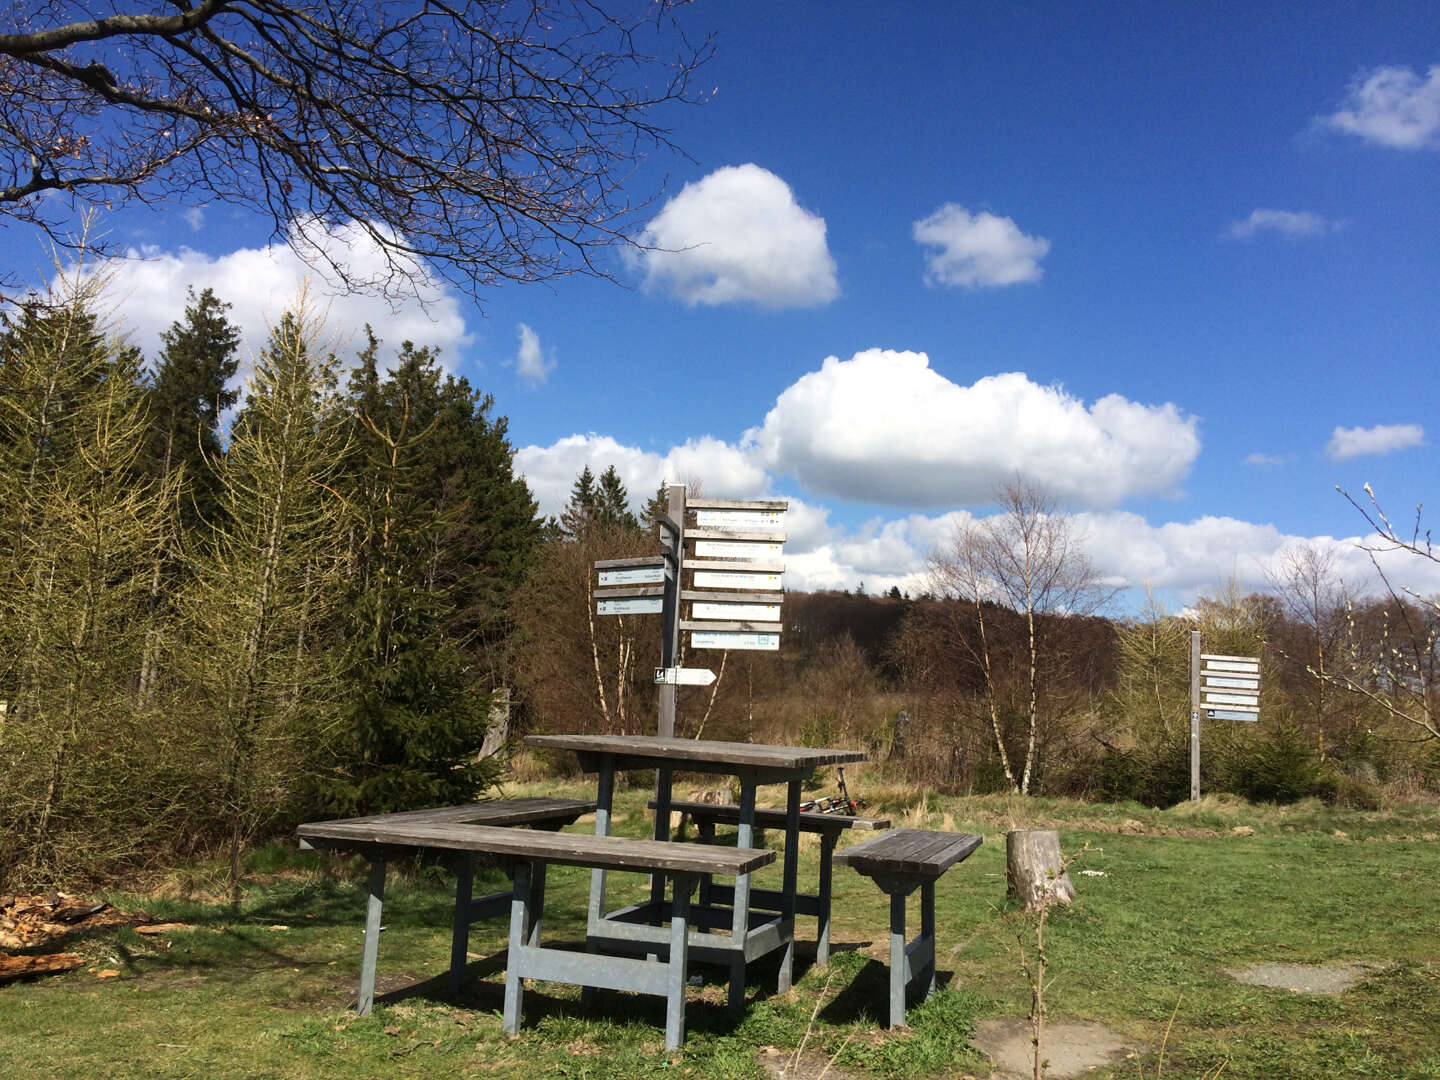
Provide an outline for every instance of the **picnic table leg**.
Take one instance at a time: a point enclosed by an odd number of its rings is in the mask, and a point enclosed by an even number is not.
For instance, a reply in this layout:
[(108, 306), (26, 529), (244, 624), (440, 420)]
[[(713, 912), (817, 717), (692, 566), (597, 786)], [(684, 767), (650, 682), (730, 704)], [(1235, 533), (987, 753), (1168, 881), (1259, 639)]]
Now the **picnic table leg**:
[(928, 945), (928, 954), (930, 958), (930, 971), (924, 994), (926, 1000), (935, 992), (937, 984), (936, 971), (938, 960), (936, 953), (935, 928), (935, 884), (934, 879), (921, 884), (921, 937)]
[(546, 888), (546, 873), (548, 864), (541, 862), (532, 865), (529, 893), (527, 898), (528, 908), (528, 933), (525, 944), (534, 947), (539, 947)]
[(384, 855), (378, 855), (372, 860), (370, 868), (361, 973), (357, 1002), (357, 1016), (369, 1015), (373, 1009), (374, 992), (386, 870), (386, 861)]
[(462, 988), (468, 956), (468, 944), (474, 868), (475, 862), (473, 854), (463, 853), (455, 856), (455, 867), (457, 876), (455, 906), (453, 920), (451, 961), (449, 977), (450, 996), (458, 998)]
[(801, 781), (793, 780), (788, 782), (788, 791), (781, 905), (781, 922), (789, 925), (788, 939), (783, 948), (778, 978), (778, 992), (782, 994), (788, 991), (792, 986), (795, 952), (795, 912), (798, 871), (799, 823), (799, 807), (801, 799)]
[(905, 1008), (906, 1002), (905, 954), (906, 940), (906, 893), (897, 889), (890, 893), (890, 951), (889, 972), (890, 1028), (906, 1026)]
[(696, 888), (695, 875), (676, 874), (672, 885), (669, 955), (666, 977), (667, 995), (665, 1048), (669, 1050), (679, 1049), (683, 1045), (685, 1037), (685, 1013), (688, 961), (688, 924), (691, 892)]
[(532, 911), (531, 864), (518, 860), (513, 867), (514, 882), (511, 907), (511, 920), (502, 1024), (505, 1034), (518, 1035), (521, 1020), (523, 999), (523, 977), (520, 973), (519, 955), (530, 937), (530, 919)]
[[(653, 837), (657, 840), (668, 840), (671, 811), (673, 780), (673, 769), (668, 766), (662, 766), (657, 769)], [(651, 901), (656, 904), (663, 904), (665, 898), (666, 876), (658, 872), (651, 875)]]
[(830, 949), (830, 929), (832, 890), (832, 857), (838, 841), (838, 832), (832, 829), (828, 829), (821, 834), (821, 857), (819, 873), (818, 891), (817, 964), (822, 966), (828, 964)]
[[(605, 836), (610, 834), (610, 829), (614, 781), (614, 756), (606, 755), (601, 758), (598, 775), (595, 835)], [(587, 915), (587, 936), (586, 951), (593, 954), (596, 950), (590, 936), (599, 930), (605, 911), (606, 871), (602, 869), (591, 869), (591, 884)], [(593, 1002), (597, 989), (592, 986), (584, 986), (581, 992), (582, 1005)]]
[[(732, 939), (741, 944), (730, 960), (728, 1004), (731, 1010), (744, 1009), (746, 987), (745, 976), (746, 967), (743, 944), (748, 934), (750, 876), (748, 872), (736, 876), (733, 894)], [(737, 846), (743, 848), (751, 847), (754, 834), (756, 779), (751, 776), (742, 776), (739, 818), (737, 834)]]

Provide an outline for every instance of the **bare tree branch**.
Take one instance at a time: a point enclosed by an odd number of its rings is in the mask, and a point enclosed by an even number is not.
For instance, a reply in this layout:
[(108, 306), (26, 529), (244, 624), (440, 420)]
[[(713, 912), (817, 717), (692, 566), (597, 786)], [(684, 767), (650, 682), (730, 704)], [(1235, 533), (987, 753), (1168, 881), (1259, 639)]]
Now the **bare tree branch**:
[[(690, 44), (671, 18), (680, 0), (616, 0), (605, 8), (588, 0), (453, 0), (46, 0), (12, 0), (0, 24), (0, 218), (35, 226), (62, 243), (78, 210), (98, 204), (187, 205), (196, 195), (254, 209), (303, 257), (323, 260), (347, 287), (385, 290), (431, 273), (473, 295), (506, 280), (535, 281), (577, 272), (604, 273), (597, 252), (628, 237), (638, 221), (625, 187), (645, 151), (672, 146), (659, 117), (667, 104), (694, 101), (689, 79), (710, 54), (710, 41)], [(356, 221), (387, 257), (385, 273), (365, 279), (324, 252), (326, 230)], [(99, 2), (115, 10), (94, 18)]]

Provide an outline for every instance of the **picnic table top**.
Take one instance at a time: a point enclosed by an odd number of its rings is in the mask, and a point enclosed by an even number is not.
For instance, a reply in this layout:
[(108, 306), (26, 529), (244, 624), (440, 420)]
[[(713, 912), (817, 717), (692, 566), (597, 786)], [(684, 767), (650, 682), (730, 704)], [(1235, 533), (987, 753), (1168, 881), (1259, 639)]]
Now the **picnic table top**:
[(500, 826), (386, 820), (382, 821), (324, 822), (301, 825), (296, 833), (313, 846), (346, 850), (389, 848), (425, 849), (483, 853), (520, 860), (604, 868), (670, 872), (735, 874), (747, 872), (775, 860), (775, 851), (745, 848), (720, 848), (663, 841), (577, 833), (534, 831)]
[(736, 773), (747, 770), (774, 770), (805, 774), (818, 767), (864, 761), (867, 754), (857, 750), (798, 747), (652, 736), (584, 735), (533, 735), (524, 739), (528, 745), (573, 751), (580, 755), (582, 768), (600, 767), (593, 759), (602, 756), (614, 756), (617, 768), (676, 765), (698, 772)]

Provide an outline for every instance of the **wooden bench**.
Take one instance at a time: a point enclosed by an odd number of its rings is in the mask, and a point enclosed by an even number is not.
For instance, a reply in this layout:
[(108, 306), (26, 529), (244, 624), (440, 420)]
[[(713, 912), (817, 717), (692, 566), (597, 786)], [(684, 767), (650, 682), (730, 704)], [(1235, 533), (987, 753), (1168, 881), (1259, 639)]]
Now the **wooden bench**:
[[(325, 834), (330, 827), (371, 824), (401, 825), (448, 824), (471, 824), (504, 827), (524, 826), (553, 832), (596, 810), (594, 801), (539, 797), (525, 797), (332, 820), (303, 826), (298, 830), (301, 849), (320, 848), (366, 853), (364, 845), (339, 844)], [(458, 996), (463, 984), (470, 927), (476, 921), (509, 915), (513, 894), (508, 890), (477, 898), (472, 898), (475, 853), (456, 852), (450, 857), (457, 876), (449, 986), (452, 996)], [(372, 1010), (378, 930), (372, 935), (368, 931), (357, 1002), (357, 1014), (366, 1015)], [(371, 857), (371, 903), (374, 907), (377, 928), (382, 900), (385, 858), (378, 863)], [(420, 849), (399, 847), (385, 856), (393, 859), (413, 854)], [(380, 874), (378, 887), (373, 876)]]
[[(890, 819), (811, 812), (799, 813), (799, 827), (802, 832), (817, 833), (822, 839), (817, 893), (796, 893), (795, 913), (818, 917), (816, 963), (825, 965), (829, 958), (832, 886), (832, 858), (840, 837), (846, 830), (880, 830), (890, 828)], [(740, 806), (690, 801), (675, 801), (670, 804), (671, 811), (690, 817), (696, 823), (702, 842), (714, 843), (716, 825), (739, 826)], [(757, 807), (754, 812), (753, 846), (762, 847), (764, 829), (786, 829), (786, 810)], [(707, 875), (700, 882), (699, 903), (733, 904), (733, 886), (715, 885)], [(780, 890), (751, 888), (749, 905), (760, 910), (779, 911), (783, 904)], [(652, 800), (648, 806), (653, 812), (656, 804)]]
[[(655, 995), (666, 998), (666, 1047), (673, 1050), (683, 1044), (690, 896), (703, 873), (744, 874), (775, 859), (775, 852), (737, 848), (702, 850), (693, 845), (586, 834), (541, 832), (486, 825), (409, 820), (328, 822), (300, 826), (299, 834), (311, 847), (361, 851), (372, 860), (360, 1002), (365, 1012), (373, 1002), (373, 979), (387, 856), (396, 851), (435, 850), (471, 858), (483, 852), (510, 866), (513, 882), (503, 1021), (506, 1033), (517, 1034), (521, 1023), (524, 979), (532, 978)], [(666, 962), (541, 947), (546, 868), (552, 863), (601, 870), (629, 870), (660, 875), (671, 880), (670, 924)]]
[[(872, 879), (890, 898), (890, 1027), (905, 1027), (906, 992), (913, 984), (923, 985), (925, 998), (934, 992), (936, 955), (934, 901), (934, 884), (948, 869), (974, 852), (982, 843), (981, 835), (902, 828), (872, 838), (838, 853), (837, 861)], [(906, 897), (918, 887), (921, 891), (921, 932), (913, 942), (906, 943)]]

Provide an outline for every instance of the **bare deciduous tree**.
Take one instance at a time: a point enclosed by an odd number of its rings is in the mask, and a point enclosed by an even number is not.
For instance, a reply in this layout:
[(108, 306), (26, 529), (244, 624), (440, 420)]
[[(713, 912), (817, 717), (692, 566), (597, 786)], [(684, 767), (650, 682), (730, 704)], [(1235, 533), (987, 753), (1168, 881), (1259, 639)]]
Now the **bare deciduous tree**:
[[(980, 622), (979, 660), (982, 664), (996, 743), (1008, 781), (1017, 793), (1029, 794), (1035, 762), (1035, 751), (1042, 710), (1042, 617), (1049, 615), (1089, 615), (1104, 605), (1114, 593), (1103, 587), (1080, 544), (1071, 516), (1058, 511), (1052, 498), (1032, 484), (1018, 478), (1000, 486), (994, 494), (1001, 513), (957, 529), (949, 549), (931, 561), (939, 592), (972, 602)], [(985, 623), (985, 602), (1001, 604), (1020, 615), (1024, 629), (1025, 751), (1018, 781), (1002, 737), (992, 650)]]
[[(593, 252), (626, 236), (633, 208), (622, 188), (643, 150), (669, 144), (656, 107), (690, 99), (689, 78), (709, 53), (709, 41), (692, 46), (671, 20), (677, 1), (532, 0), (507, 5), (474, 0), (120, 0), (11, 0), (0, 17), (0, 218), (33, 224), (62, 242), (76, 208), (130, 202), (186, 204), (201, 196), (252, 208), (304, 257), (328, 263), (349, 286), (380, 287), (424, 273), (423, 263), (472, 293), (505, 279), (534, 280), (595, 267)], [(325, 230), (353, 222), (379, 247), (389, 264), (377, 280), (355, 280), (357, 271), (326, 255)]]
[(1420, 506), (1416, 508), (1413, 525), (1408, 536), (1393, 525), (1368, 483), (1364, 485), (1367, 502), (1363, 504), (1341, 489), (1336, 489), (1362, 514), (1373, 533), (1360, 547), (1368, 553), (1384, 591), (1378, 636), (1362, 634), (1354, 605), (1346, 605), (1350, 661), (1344, 669), (1328, 674), (1312, 674), (1364, 699), (1394, 719), (1419, 731), (1423, 739), (1440, 739), (1440, 599), (1392, 583), (1380, 559), (1389, 552), (1407, 553), (1432, 563), (1440, 563), (1440, 558), (1422, 524)]

